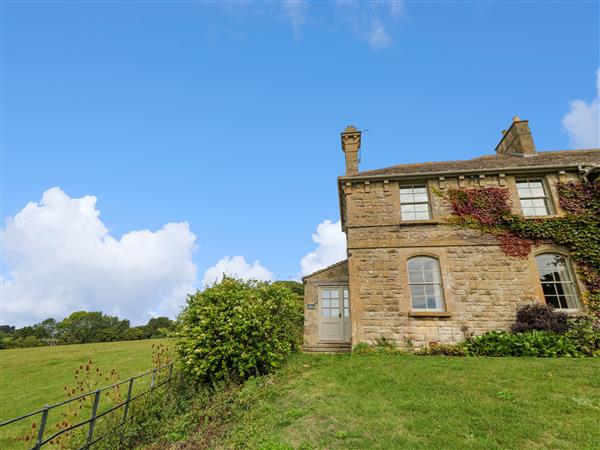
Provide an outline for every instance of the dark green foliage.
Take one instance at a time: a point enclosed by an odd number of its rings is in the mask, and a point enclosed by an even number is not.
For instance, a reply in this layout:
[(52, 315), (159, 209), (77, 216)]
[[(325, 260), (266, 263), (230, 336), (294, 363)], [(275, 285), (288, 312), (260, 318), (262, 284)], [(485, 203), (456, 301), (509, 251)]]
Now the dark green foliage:
[(263, 374), (281, 366), (288, 354), (299, 346), (301, 339), (303, 314), (302, 307), (297, 300), (297, 295), (286, 286), (279, 283), (269, 283), (254, 281), (244, 281), (225, 277), (222, 282), (188, 297), (188, 305), (179, 318), (179, 325), (175, 334), (176, 340), (176, 347), (183, 360), (184, 370), (194, 378), (211, 381), (228, 379), (236, 381), (240, 381), (252, 376)]
[(301, 300), (303, 300), (304, 292), (304, 287), (303, 283), (297, 281), (289, 280), (283, 280), (281, 281), (276, 281), (272, 283), (275, 285), (281, 285), (287, 287), (293, 292), (298, 295)]
[(73, 313), (58, 324), (58, 336), (64, 342), (73, 344), (78, 343), (107, 342), (120, 340), (123, 334), (129, 327), (129, 320), (120, 320), (115, 316), (109, 316), (99, 312), (93, 312), (79, 311)]
[(465, 356), (466, 352), (463, 344), (437, 344), (431, 346), (427, 348), (422, 349), (416, 352), (417, 355), (426, 356), (453, 356), (451, 357)]
[(570, 339), (568, 336), (546, 331), (531, 331), (524, 333), (513, 334), (505, 332), (492, 331), (476, 337), (464, 343), (466, 354), (469, 356), (485, 356), (504, 357), (508, 356), (517, 357), (525, 356), (536, 357), (580, 357), (586, 355), (579, 348), (576, 342)]
[(551, 331), (557, 333), (564, 333), (569, 330), (568, 314), (556, 310), (548, 305), (537, 302), (522, 305), (517, 309), (516, 320), (511, 329), (512, 333), (520, 333), (534, 330), (543, 331)]
[(600, 325), (594, 316), (588, 315), (570, 318), (569, 321), (569, 325), (570, 329), (565, 334), (569, 339), (577, 345), (578, 350), (587, 356), (600, 356)]
[(100, 312), (92, 312), (80, 311), (72, 314), (59, 323), (52, 317), (32, 326), (26, 326), (16, 330), (14, 326), (0, 326), (0, 349), (31, 347), (49, 345), (105, 342), (159, 338), (167, 337), (174, 328), (176, 323), (167, 317), (159, 317), (150, 319), (147, 325), (131, 327), (128, 320), (122, 320), (117, 317), (105, 315)]

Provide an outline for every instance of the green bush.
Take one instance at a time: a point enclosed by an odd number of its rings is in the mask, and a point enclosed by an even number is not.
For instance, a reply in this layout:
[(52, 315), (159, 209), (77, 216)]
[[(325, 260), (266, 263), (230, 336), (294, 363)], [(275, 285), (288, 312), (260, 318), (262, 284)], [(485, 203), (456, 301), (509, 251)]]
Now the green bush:
[(463, 344), (437, 344), (431, 346), (428, 348), (422, 348), (414, 353), (421, 356), (465, 356), (466, 352)]
[(521, 356), (544, 357), (576, 357), (585, 356), (585, 353), (580, 350), (577, 343), (570, 339), (568, 336), (546, 331), (534, 331), (536, 330), (523, 333), (513, 334), (505, 332), (492, 331), (476, 337), (464, 343), (466, 354), (469, 356)]
[(211, 382), (221, 380), (242, 381), (250, 377), (267, 373), (281, 365), (289, 353), (301, 345), (303, 310), (297, 294), (284, 284), (237, 280), (226, 276), (222, 282), (188, 297), (188, 305), (180, 315), (178, 328), (175, 334), (177, 351), (181, 355), (185, 371), (197, 379)]
[(569, 319), (569, 330), (564, 335), (577, 345), (578, 350), (587, 356), (600, 356), (600, 324), (594, 316), (590, 315), (585, 315)]
[(379, 337), (374, 344), (370, 344), (366, 342), (361, 342), (354, 346), (352, 353), (357, 355), (376, 354), (399, 355), (405, 355), (409, 353), (406, 350), (400, 349), (397, 346), (395, 341), (391, 339), (384, 337)]

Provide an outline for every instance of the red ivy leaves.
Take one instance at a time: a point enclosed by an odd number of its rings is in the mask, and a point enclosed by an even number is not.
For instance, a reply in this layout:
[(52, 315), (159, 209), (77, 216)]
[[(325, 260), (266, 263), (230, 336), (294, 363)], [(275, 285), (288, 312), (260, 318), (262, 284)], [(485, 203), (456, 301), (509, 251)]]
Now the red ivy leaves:
[(509, 194), (507, 189), (492, 187), (479, 188), (459, 189), (451, 188), (448, 192), (448, 198), (450, 202), (454, 213), (458, 216), (464, 218), (472, 218), (478, 221), (481, 225), (489, 227), (502, 224), (503, 220), (511, 213), (510, 207), (508, 202)]
[(591, 216), (600, 219), (600, 182), (590, 183), (584, 183), (578, 181), (574, 182), (558, 182), (556, 185), (559, 195), (559, 202), (562, 208), (567, 212), (574, 215), (578, 215)]
[(523, 259), (527, 258), (531, 250), (532, 245), (535, 244), (531, 240), (520, 237), (511, 233), (504, 234), (497, 235), (500, 246), (505, 254), (518, 258)]

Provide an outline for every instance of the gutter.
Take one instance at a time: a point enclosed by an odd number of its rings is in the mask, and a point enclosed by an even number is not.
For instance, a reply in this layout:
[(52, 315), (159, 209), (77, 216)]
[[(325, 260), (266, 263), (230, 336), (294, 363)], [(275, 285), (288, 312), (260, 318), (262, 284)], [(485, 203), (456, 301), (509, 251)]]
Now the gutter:
[(583, 164), (563, 165), (542, 166), (530, 167), (516, 167), (484, 169), (477, 169), (463, 170), (459, 169), (447, 171), (439, 171), (399, 174), (376, 174), (372, 175), (366, 174), (365, 175), (343, 176), (338, 176), (338, 182), (382, 180), (386, 179), (390, 180), (403, 179), (428, 178), (449, 175), (459, 176), (460, 175), (475, 174), (506, 173), (504, 174), (526, 172), (544, 172), (554, 170), (561, 170), (572, 169), (577, 170)]

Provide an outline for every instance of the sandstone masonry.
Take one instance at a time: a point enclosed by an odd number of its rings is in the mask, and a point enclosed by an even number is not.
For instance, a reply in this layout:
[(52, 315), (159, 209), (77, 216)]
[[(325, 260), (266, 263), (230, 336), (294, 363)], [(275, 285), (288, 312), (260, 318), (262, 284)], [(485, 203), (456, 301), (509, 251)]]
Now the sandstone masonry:
[[(527, 260), (507, 256), (501, 249), (495, 237), (449, 224), (450, 209), (440, 194), (452, 187), (494, 186), (508, 188), (515, 214), (529, 214), (523, 186), (534, 186), (532, 195), (539, 195), (537, 186), (543, 186), (543, 198), (550, 216), (562, 216), (555, 185), (557, 181), (577, 180), (591, 168), (600, 166), (600, 149), (572, 151), (536, 152), (528, 122), (515, 117), (496, 149), (496, 153), (471, 160), (402, 165), (359, 173), (357, 156), (361, 145), (361, 134), (352, 126), (342, 132), (342, 147), (346, 155), (346, 175), (338, 178), (342, 226), (347, 238), (348, 260), (305, 277), (305, 345), (313, 348), (323, 341), (318, 333), (324, 320), (333, 328), (336, 322), (334, 315), (339, 315), (340, 327), (351, 326), (351, 344), (373, 342), (382, 337), (394, 340), (398, 345), (420, 347), (438, 343), (455, 343), (464, 339), (464, 332), (482, 333), (492, 330), (507, 330), (513, 322), (519, 303), (536, 300), (543, 302), (548, 299), (541, 282), (535, 256), (548, 253), (559, 255), (565, 259), (578, 299), (578, 311), (583, 308), (580, 298), (585, 288), (570, 265), (568, 251), (558, 246), (537, 246)], [(408, 261), (416, 257), (424, 257), (438, 267), (440, 293), (436, 308), (421, 308), (418, 296), (421, 289), (409, 273)], [(401, 189), (413, 186), (424, 187), (426, 192), (427, 218), (403, 221)], [(341, 303), (318, 294), (334, 286), (348, 286), (351, 318), (344, 323)], [(341, 328), (339, 341), (344, 341), (345, 334)], [(433, 295), (423, 297), (433, 302)]]

